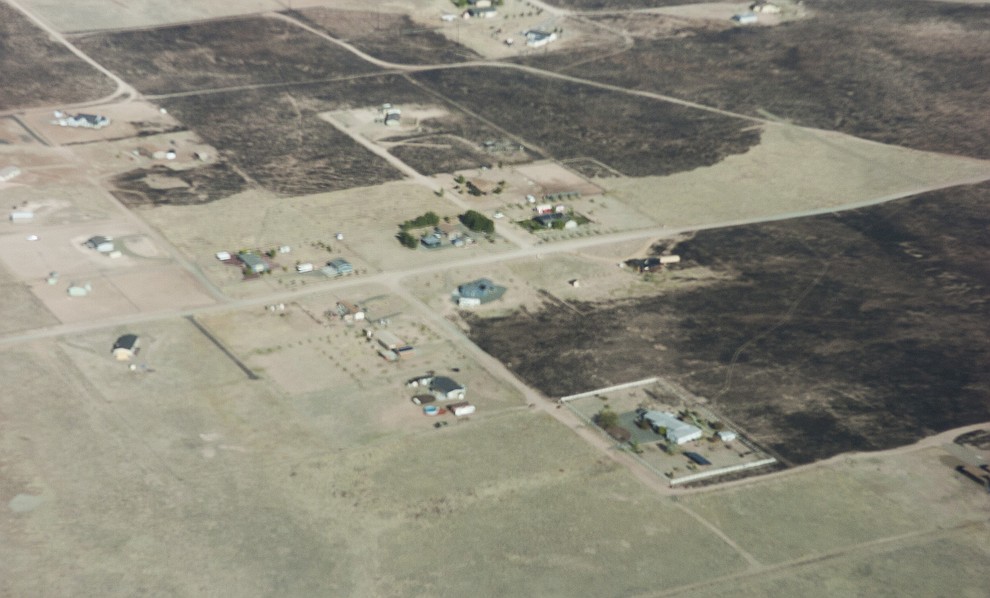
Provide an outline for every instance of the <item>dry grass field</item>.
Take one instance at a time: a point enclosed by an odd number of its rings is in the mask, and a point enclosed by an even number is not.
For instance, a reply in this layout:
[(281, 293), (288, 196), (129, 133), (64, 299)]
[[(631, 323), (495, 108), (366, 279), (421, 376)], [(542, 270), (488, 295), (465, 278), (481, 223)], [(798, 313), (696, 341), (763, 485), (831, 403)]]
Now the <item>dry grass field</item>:
[[(505, 595), (709, 595), (727, 584), (740, 584), (746, 595), (758, 595), (761, 588), (801, 588), (818, 581), (855, 592), (878, 584), (867, 567), (897, 587), (929, 587), (937, 577), (956, 595), (973, 595), (982, 582), (978, 565), (986, 559), (984, 494), (945, 465), (941, 450), (844, 460), (770, 481), (670, 498), (658, 497), (562, 427), (539, 414), (509, 410), (442, 428), (407, 428), (401, 433), (336, 437), (334, 415), (346, 420), (339, 428), (379, 427), (375, 405), (335, 390), (309, 397), (309, 410), (320, 400), (326, 415), (319, 418), (266, 377), (252, 382), (188, 321), (178, 320), (72, 336), (3, 350), (0, 372), (11, 383), (0, 398), (3, 503), (0, 587), (13, 595), (94, 594), (126, 597), (149, 587), (176, 595), (235, 593), (240, 595), (461, 596), (485, 587)], [(114, 335), (137, 331), (145, 341), (136, 372), (109, 358)], [(303, 329), (277, 316), (240, 314), (263, 328), (286, 325), (291, 339)]]

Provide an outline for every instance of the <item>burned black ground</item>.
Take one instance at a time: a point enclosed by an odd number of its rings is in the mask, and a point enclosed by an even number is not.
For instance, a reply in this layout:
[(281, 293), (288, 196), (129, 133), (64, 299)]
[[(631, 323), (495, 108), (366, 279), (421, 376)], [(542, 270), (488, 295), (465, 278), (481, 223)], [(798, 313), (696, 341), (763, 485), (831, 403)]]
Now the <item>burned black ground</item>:
[[(681, 289), (636, 301), (579, 305), (580, 313), (554, 309), (490, 320), (470, 318), (472, 339), (548, 395), (557, 396), (658, 374), (669, 377), (702, 396), (761, 443), (799, 464), (850, 451), (883, 449), (905, 444), (932, 433), (990, 419), (990, 304), (987, 297), (990, 280), (990, 184), (942, 191), (875, 207), (833, 215), (702, 232), (676, 247), (685, 267), (700, 264), (723, 276), (703, 285), (685, 281)], [(676, 269), (660, 275), (676, 281)]]
[[(990, 7), (984, 4), (959, 4), (935, 1), (888, 2), (881, 0), (807, 0), (812, 17), (771, 27), (740, 27), (717, 30), (704, 26), (661, 39), (638, 39), (628, 52), (568, 56), (566, 52), (528, 58), (529, 64), (628, 87), (654, 91), (753, 116), (771, 115), (805, 125), (836, 130), (878, 141), (920, 149), (990, 158), (990, 93), (986, 73), (990, 71)], [(600, 17), (605, 24), (622, 29), (626, 20), (649, 18), (638, 14)]]
[(375, 72), (379, 69), (348, 51), (294, 24), (276, 18), (250, 17), (152, 29), (82, 35), (73, 40), (76, 45), (142, 92), (148, 94), (164, 94), (250, 85), (312, 81)]
[(744, 152), (759, 141), (759, 132), (751, 128), (751, 122), (672, 104), (504, 69), (488, 68), (463, 68), (419, 73), (414, 78), (441, 95), (529, 144), (526, 148), (562, 160), (591, 156), (628, 176), (664, 175), (717, 163), (728, 155)]
[(318, 7), (289, 13), (294, 17), (352, 45), (363, 52), (382, 60), (398, 64), (429, 64), (450, 63), (480, 59), (476, 53), (449, 39), (439, 32), (440, 27), (430, 28), (414, 22), (408, 16), (370, 11), (341, 11)]
[[(157, 166), (147, 169), (139, 169), (120, 174), (113, 178), (111, 191), (122, 203), (132, 208), (165, 205), (192, 205), (206, 203), (236, 194), (246, 189), (249, 185), (240, 174), (227, 163), (221, 162), (189, 170), (173, 171), (164, 166)], [(150, 175), (159, 175), (183, 181), (188, 186), (166, 189), (157, 189), (147, 183), (146, 178)]]
[(0, 100), (0, 110), (6, 110), (54, 104), (68, 104), (97, 99), (111, 94), (115, 88), (113, 81), (73, 54), (62, 45), (54, 41), (44, 32), (36, 27), (17, 10), (4, 3), (0, 5)]

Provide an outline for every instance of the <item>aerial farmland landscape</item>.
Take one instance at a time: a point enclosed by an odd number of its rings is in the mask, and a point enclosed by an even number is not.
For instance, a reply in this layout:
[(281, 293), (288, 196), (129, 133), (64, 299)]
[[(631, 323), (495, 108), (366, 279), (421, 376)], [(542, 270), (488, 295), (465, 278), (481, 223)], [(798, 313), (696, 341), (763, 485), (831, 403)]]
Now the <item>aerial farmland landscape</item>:
[(339, 596), (344, 597), (989, 596), (990, 520), (990, 5), (986, 0), (382, 0), (0, 1), (0, 310), (0, 596)]

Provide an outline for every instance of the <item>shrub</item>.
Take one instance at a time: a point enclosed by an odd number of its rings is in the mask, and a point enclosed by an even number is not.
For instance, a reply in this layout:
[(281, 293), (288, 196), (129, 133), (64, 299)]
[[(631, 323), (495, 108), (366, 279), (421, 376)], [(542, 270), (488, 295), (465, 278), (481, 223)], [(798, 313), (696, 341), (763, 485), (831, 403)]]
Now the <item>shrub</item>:
[(415, 236), (414, 236), (407, 231), (402, 229), (396, 236), (400, 243), (404, 246), (411, 249), (415, 249), (418, 245), (418, 241)]
[(494, 221), (482, 214), (474, 210), (470, 210), (459, 216), (459, 220), (472, 231), (480, 232), (490, 234), (494, 232), (495, 228)]

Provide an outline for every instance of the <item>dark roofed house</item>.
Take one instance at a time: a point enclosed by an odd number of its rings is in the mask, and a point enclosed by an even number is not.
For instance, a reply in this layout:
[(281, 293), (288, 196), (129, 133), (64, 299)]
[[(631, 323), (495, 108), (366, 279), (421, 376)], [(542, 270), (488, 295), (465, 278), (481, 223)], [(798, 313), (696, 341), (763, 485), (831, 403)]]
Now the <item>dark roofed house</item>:
[(118, 338), (113, 346), (112, 351), (114, 358), (120, 361), (127, 361), (135, 357), (139, 350), (139, 337), (134, 334), (125, 334)]
[(421, 244), (425, 247), (429, 249), (434, 249), (438, 248), (442, 246), (442, 241), (441, 237), (437, 234), (433, 233), (425, 236), (421, 240)]
[(449, 377), (441, 376), (437, 376), (432, 379), (429, 386), (430, 390), (438, 399), (445, 400), (463, 400), (465, 396), (466, 388)]
[(88, 247), (102, 253), (108, 253), (114, 251), (113, 237), (101, 236), (93, 236), (84, 243)]
[(260, 255), (250, 252), (240, 252), (237, 257), (251, 272), (260, 274), (268, 270), (268, 265)]
[(487, 303), (501, 298), (507, 290), (506, 287), (497, 285), (487, 278), (483, 278), (460, 285), (457, 290), (458, 294), (458, 303), (461, 305), (475, 305)]
[(327, 262), (327, 265), (321, 270), (328, 276), (335, 277), (353, 274), (354, 270), (353, 265), (348, 261), (342, 258), (336, 258)]

